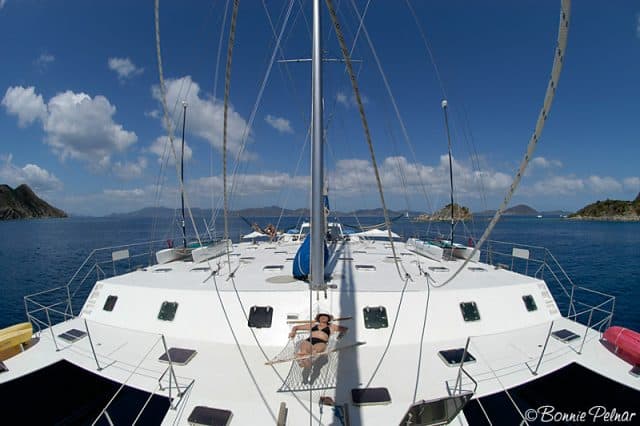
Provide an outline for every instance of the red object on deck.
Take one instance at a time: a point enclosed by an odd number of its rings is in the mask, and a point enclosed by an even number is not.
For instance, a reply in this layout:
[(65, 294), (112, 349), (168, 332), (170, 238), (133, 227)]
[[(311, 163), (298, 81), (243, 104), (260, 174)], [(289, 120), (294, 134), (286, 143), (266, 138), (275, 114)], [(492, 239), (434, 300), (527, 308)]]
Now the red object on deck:
[(629, 329), (617, 326), (614, 326), (607, 329), (604, 334), (603, 338), (612, 345), (616, 355), (635, 366), (640, 366), (640, 333), (634, 331)]

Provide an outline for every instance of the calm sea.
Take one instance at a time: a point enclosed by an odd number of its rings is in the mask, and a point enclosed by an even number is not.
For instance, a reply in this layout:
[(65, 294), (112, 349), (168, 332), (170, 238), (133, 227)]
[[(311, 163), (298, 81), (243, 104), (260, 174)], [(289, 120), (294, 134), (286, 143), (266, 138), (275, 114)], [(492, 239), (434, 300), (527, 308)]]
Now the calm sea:
[[(155, 239), (164, 241), (170, 239), (178, 240), (178, 228), (165, 220), (158, 222), (148, 218), (125, 219), (119, 218), (70, 218), (0, 222), (0, 328), (26, 319), (24, 309), (23, 296), (50, 288), (65, 285), (92, 249)], [(492, 239), (536, 246), (544, 246), (555, 256), (575, 284), (604, 292), (616, 296), (614, 323), (640, 331), (640, 223), (585, 222), (546, 218), (507, 217), (500, 222), (492, 235)], [(428, 225), (401, 220), (393, 230), (406, 237), (426, 231)], [(486, 219), (480, 218), (465, 226), (459, 225), (456, 230), (460, 235), (471, 232), (478, 236), (486, 225)], [(238, 235), (250, 232), (249, 226), (237, 218), (230, 223), (230, 233), (236, 240)], [(280, 229), (296, 226), (297, 219), (284, 218), (280, 224)], [(431, 225), (431, 229), (446, 235), (449, 231), (446, 224)], [(378, 218), (363, 218), (361, 224), (377, 223)], [(355, 218), (344, 218), (344, 223), (356, 224)], [(264, 227), (270, 220), (262, 218), (257, 220)], [(204, 223), (202, 218), (196, 218), (197, 225)]]

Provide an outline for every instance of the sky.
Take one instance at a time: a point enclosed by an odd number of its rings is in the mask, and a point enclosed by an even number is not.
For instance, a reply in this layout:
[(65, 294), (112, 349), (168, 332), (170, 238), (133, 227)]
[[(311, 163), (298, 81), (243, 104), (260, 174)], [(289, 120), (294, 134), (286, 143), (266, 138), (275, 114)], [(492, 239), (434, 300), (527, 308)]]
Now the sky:
[[(231, 8), (228, 1), (160, 1), (160, 41), (171, 130), (164, 124), (157, 56), (153, 1), (88, 2), (84, 1), (0, 0), (0, 182), (14, 187), (25, 182), (48, 202), (72, 214), (98, 216), (156, 206), (179, 206), (178, 170), (168, 134), (172, 134), (179, 157), (182, 127), (182, 102), (186, 102), (185, 190), (188, 206), (207, 208), (221, 205), (224, 83)], [(408, 1), (343, 0), (334, 2), (353, 59), (388, 207), (398, 210), (433, 211), (449, 201), (449, 163), (441, 99), (448, 99), (452, 144), (455, 201), (477, 211), (499, 207), (523, 156), (542, 105), (556, 44), (560, 3), (548, 1), (440, 2)], [(573, 2), (565, 64), (554, 103), (534, 157), (511, 204), (525, 203), (539, 210), (574, 210), (601, 199), (633, 199), (640, 191), (640, 4), (636, 1), (588, 1)], [(254, 1), (240, 2), (231, 73), (227, 135), (230, 208), (278, 205), (292, 208), (309, 207), (310, 64), (306, 62), (283, 63), (278, 60), (310, 58), (310, 0)], [(326, 61), (323, 66), (326, 177), (333, 208), (343, 211), (380, 206), (371, 160), (353, 93), (343, 62)], [(326, 8), (322, 19), (324, 58), (341, 59), (341, 52)]]

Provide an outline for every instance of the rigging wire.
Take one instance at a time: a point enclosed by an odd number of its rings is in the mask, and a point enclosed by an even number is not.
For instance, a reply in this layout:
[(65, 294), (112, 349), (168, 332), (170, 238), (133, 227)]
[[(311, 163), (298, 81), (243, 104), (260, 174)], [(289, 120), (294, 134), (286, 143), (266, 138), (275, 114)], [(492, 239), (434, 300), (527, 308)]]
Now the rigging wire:
[[(227, 324), (228, 328), (231, 333), (238, 351), (241, 357), (246, 369), (254, 384), (254, 385), (270, 415), (275, 422), (276, 420), (276, 415), (270, 407), (266, 398), (262, 391), (258, 382), (252, 371), (248, 361), (245, 356), (234, 330), (220, 293), (215, 274), (211, 275), (214, 284), (217, 296)], [(231, 266), (229, 262), (229, 268)]]
[(570, 18), (571, 0), (561, 0), (560, 18), (558, 31), (557, 42), (552, 70), (545, 95), (543, 106), (539, 114), (536, 124), (534, 132), (527, 146), (527, 149), (512, 183), (502, 203), (484, 232), (482, 236), (473, 249), (472, 253), (468, 256), (460, 267), (444, 282), (436, 287), (443, 287), (456, 278), (486, 241), (509, 203), (513, 195), (518, 187), (522, 177), (534, 152), (549, 114), (563, 66), (568, 36)]
[[(399, 261), (393, 240), (391, 225), (388, 209), (387, 209), (382, 188), (382, 184), (371, 137), (370, 131), (364, 109), (364, 107), (349, 53), (337, 17), (336, 12), (333, 6), (332, 0), (325, 0), (329, 9), (329, 13), (344, 57), (359, 111), (361, 120), (364, 130), (367, 143), (369, 150), (383, 210), (384, 217), (396, 269), (401, 279), (408, 279), (408, 274)], [(363, 25), (363, 29), (366, 35), (366, 29)]]
[(163, 110), (164, 119), (171, 147), (171, 151), (175, 160), (176, 169), (181, 193), (184, 193), (185, 201), (196, 237), (199, 243), (201, 244), (201, 240), (195, 223), (187, 195), (184, 190), (184, 183), (180, 176), (180, 172), (178, 163), (178, 159), (173, 139), (173, 130), (170, 117), (169, 116), (166, 98), (166, 88), (164, 79), (160, 41), (159, 0), (155, 0), (154, 14), (155, 20), (156, 52), (160, 84), (160, 88)]
[[(226, 25), (228, 11), (230, 0), (226, 0), (225, 5), (222, 24), (220, 30), (220, 35), (219, 35), (217, 51), (213, 85), (213, 100), (217, 99), (218, 73), (219, 73), (221, 53), (222, 51), (222, 44), (224, 36), (224, 32)], [(211, 185), (211, 224), (215, 231), (214, 208), (214, 185)], [(213, 154), (214, 149), (210, 149), (210, 176), (213, 176), (214, 163)]]
[[(399, 110), (398, 106), (383, 68), (372, 41), (366, 28), (363, 21), (362, 25), (362, 29), (371, 51), (384, 84), (386, 90), (390, 99), (404, 137), (406, 143), (410, 150), (414, 161), (417, 165), (417, 158), (406, 127)], [(432, 203), (428, 194), (423, 180), (421, 174), (418, 174), (420, 185), (421, 188), (429, 209), (433, 211)], [(352, 6), (358, 18), (362, 17), (355, 3), (355, 0), (351, 0)]]
[(228, 104), (230, 88), (231, 72), (232, 60), (236, 26), (239, 4), (239, 0), (234, 0), (233, 6), (228, 45), (225, 81), (224, 108), (223, 119), (223, 170), (224, 224), (224, 239), (229, 239), (228, 224), (228, 207), (227, 184), (227, 139), (228, 117)]

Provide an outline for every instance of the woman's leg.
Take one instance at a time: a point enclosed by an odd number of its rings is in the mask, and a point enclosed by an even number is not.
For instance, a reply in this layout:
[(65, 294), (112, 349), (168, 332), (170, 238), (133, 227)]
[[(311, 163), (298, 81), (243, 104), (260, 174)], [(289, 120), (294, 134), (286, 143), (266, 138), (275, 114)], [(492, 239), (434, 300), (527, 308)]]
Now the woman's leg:
[[(311, 352), (313, 347), (311, 343), (307, 340), (303, 340), (300, 344), (298, 348), (298, 352), (296, 354), (297, 357), (303, 357), (311, 354)], [(304, 358), (306, 359), (299, 360), (298, 363), (301, 367), (307, 367), (306, 365), (306, 361), (310, 361), (310, 358)]]

